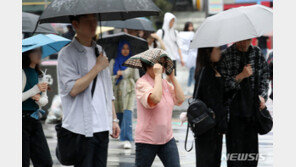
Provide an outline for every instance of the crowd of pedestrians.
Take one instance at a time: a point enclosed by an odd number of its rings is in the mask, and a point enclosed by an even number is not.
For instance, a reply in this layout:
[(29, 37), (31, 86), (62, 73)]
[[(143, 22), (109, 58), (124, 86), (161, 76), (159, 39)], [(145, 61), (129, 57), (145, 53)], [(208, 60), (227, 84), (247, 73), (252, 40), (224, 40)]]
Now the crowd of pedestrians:
[[(222, 145), (222, 137), (226, 135), (227, 154), (243, 154), (247, 153), (258, 155), (258, 133), (256, 128), (254, 90), (258, 87), (260, 103), (260, 110), (264, 109), (268, 96), (268, 91), (271, 73), (265, 57), (266, 52), (258, 47), (251, 45), (251, 39), (236, 42), (222, 51), (221, 47), (210, 47), (195, 49), (188, 49), (194, 34), (194, 27), (192, 22), (186, 22), (183, 32), (178, 32), (175, 28), (177, 18), (171, 13), (165, 13), (162, 28), (154, 32), (142, 32), (135, 30), (125, 30), (129, 34), (141, 37), (147, 40), (149, 50), (139, 56), (143, 72), (141, 77), (138, 69), (124, 65), (126, 61), (134, 57), (133, 49), (128, 41), (122, 40), (118, 43), (116, 57), (109, 61), (102, 47), (92, 40), (96, 32), (98, 17), (93, 14), (70, 16), (71, 26), (68, 26), (69, 32), (63, 35), (72, 42), (59, 51), (57, 71), (59, 90), (63, 111), (63, 120), (60, 128), (66, 133), (79, 138), (79, 144), (83, 146), (83, 151), (78, 152), (79, 160), (75, 161), (74, 167), (102, 167), (107, 166), (109, 136), (121, 139), (123, 149), (130, 149), (135, 146), (136, 153), (135, 162), (137, 167), (144, 167), (151, 166), (157, 155), (165, 167), (180, 167), (180, 160), (177, 146), (172, 129), (172, 114), (175, 105), (180, 106), (185, 100), (184, 90), (189, 88), (182, 88), (176, 78), (178, 63), (188, 68), (188, 87), (194, 84), (193, 98), (200, 99), (212, 110), (215, 121), (215, 126), (200, 136), (196, 137), (195, 143), (197, 167), (219, 167), (221, 163)], [(38, 76), (42, 76), (39, 67), (41, 61), (42, 49), (38, 48), (23, 53), (23, 82), (22, 107), (23, 127), (22, 131), (23, 157), (22, 166), (29, 167), (31, 158), (34, 166), (52, 166), (52, 161), (49, 150), (40, 121), (30, 116), (38, 109), (40, 93), (49, 89), (47, 83), (38, 83)], [(250, 160), (238, 160), (234, 159), (228, 161), (228, 167), (256, 167), (259, 159)], [(135, 104), (136, 104), (137, 122), (133, 136), (132, 118)], [(260, 79), (259, 86), (255, 82), (255, 73)], [(77, 148), (66, 148), (72, 150)]]

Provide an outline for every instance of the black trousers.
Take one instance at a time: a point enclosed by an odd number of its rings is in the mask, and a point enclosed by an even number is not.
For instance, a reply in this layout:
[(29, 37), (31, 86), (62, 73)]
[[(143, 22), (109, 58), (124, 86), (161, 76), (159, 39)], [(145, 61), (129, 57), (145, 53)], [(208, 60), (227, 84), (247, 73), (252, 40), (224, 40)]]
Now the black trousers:
[(257, 131), (255, 127), (255, 119), (253, 118), (240, 117), (238, 116), (230, 115), (230, 119), (228, 129), (228, 131), (226, 135), (227, 155), (228, 160), (227, 162), (227, 166), (230, 167), (256, 167), (258, 163), (258, 135)]
[(214, 127), (207, 132), (202, 135), (197, 137), (195, 140), (196, 156), (196, 167), (220, 167), (221, 161), (222, 147), (222, 143), (223, 135), (220, 134), (219, 135), (216, 127)]
[(53, 164), (50, 152), (40, 121), (33, 118), (29, 117), (29, 115), (23, 115), (22, 120), (22, 167), (29, 167), (30, 165), (30, 160), (31, 158), (34, 167), (51, 167)]
[(74, 167), (106, 167), (107, 165), (108, 144), (109, 142), (109, 132), (107, 131), (103, 132), (95, 133), (94, 132), (93, 137), (89, 137), (83, 138), (87, 141), (85, 143), (86, 151), (85, 149), (85, 154), (80, 156), (83, 156), (80, 162), (79, 163), (74, 165)]

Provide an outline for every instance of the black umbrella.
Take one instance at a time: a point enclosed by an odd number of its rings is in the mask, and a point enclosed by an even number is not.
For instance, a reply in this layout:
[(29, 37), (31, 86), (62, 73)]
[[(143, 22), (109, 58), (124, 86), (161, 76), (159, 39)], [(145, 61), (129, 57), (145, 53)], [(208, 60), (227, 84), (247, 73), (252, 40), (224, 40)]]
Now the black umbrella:
[[(22, 32), (25, 33), (33, 33), (39, 18), (39, 16), (34, 14), (23, 12), (22, 13)], [(50, 24), (42, 24), (37, 27), (36, 33), (51, 34), (57, 34), (57, 33), (54, 29)]]
[(96, 42), (102, 46), (107, 55), (109, 59), (109, 60), (116, 57), (117, 53), (117, 49), (118, 45), (121, 40), (125, 40), (129, 42), (130, 44), (132, 55), (136, 55), (137, 54), (145, 51), (148, 50), (148, 45), (147, 41), (141, 38), (134, 36), (122, 32), (117, 34), (107, 35), (104, 36)]
[(99, 21), (116, 20), (124, 20), (137, 17), (142, 17), (156, 15), (160, 14), (160, 9), (150, 0), (54, 0), (44, 11), (40, 17), (40, 23), (70, 23), (69, 16), (71, 15), (94, 14), (99, 14)]
[(150, 31), (154, 32), (155, 30), (151, 21), (145, 18), (132, 18), (134, 19), (130, 19), (122, 21), (121, 20), (115, 21), (104, 21), (102, 22), (102, 26), (112, 27), (119, 28), (125, 28), (129, 29), (138, 30)]

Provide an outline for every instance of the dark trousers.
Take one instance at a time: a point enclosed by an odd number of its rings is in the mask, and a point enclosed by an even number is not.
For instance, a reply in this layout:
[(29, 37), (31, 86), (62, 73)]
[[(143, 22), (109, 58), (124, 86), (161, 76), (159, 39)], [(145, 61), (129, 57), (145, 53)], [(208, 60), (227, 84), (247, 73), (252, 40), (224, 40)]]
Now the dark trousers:
[(139, 167), (151, 167), (156, 156), (157, 154), (165, 167), (180, 167), (180, 163), (178, 149), (174, 138), (167, 143), (163, 145), (154, 145), (150, 144), (136, 143), (136, 166)]
[(230, 120), (229, 122), (228, 131), (226, 135), (227, 153), (227, 159), (228, 157), (227, 166), (230, 167), (256, 167), (258, 163), (258, 158), (255, 156), (259, 157), (258, 154), (258, 135), (257, 131), (255, 127), (255, 123), (254, 118), (239, 117), (239, 116), (230, 115)]
[(214, 127), (202, 135), (197, 137), (195, 141), (196, 155), (196, 167), (220, 167), (221, 161), (222, 147), (222, 143), (223, 135), (220, 134), (219, 135), (216, 127)]
[(94, 132), (93, 137), (86, 137), (85, 140), (86, 140), (85, 144), (86, 150), (85, 148), (85, 153), (79, 163), (74, 165), (74, 167), (106, 167), (107, 165), (108, 144), (109, 142), (109, 132), (107, 131), (103, 132), (95, 133)]
[(29, 167), (30, 165), (30, 160), (31, 158), (34, 167), (51, 167), (53, 164), (50, 152), (40, 121), (33, 118), (29, 117), (29, 115), (25, 116), (23, 114), (22, 121), (22, 167)]

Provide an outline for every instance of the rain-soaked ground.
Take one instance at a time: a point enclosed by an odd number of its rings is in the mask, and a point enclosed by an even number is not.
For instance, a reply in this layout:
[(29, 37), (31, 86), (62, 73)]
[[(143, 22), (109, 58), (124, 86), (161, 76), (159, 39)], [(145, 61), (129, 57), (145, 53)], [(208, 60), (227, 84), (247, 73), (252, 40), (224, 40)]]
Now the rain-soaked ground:
[[(175, 107), (175, 109), (172, 123), (173, 125), (173, 131), (175, 139), (178, 141), (177, 144), (179, 151), (181, 166), (184, 167), (195, 167), (195, 152), (194, 148), (191, 152), (186, 152), (184, 148), (184, 144), (186, 131), (186, 126), (185, 124), (181, 126), (179, 119), (179, 115), (181, 111), (185, 111), (188, 105), (186, 100), (183, 105), (179, 107)], [(130, 167), (134, 166), (135, 158), (135, 148), (130, 149), (126, 150), (122, 148), (122, 144), (117, 140), (110, 138), (109, 148), (108, 153), (108, 167)], [(273, 167), (273, 132), (270, 132), (269, 134), (259, 137), (259, 149), (261, 154), (262, 160), (259, 161), (259, 167)], [(54, 129), (54, 125), (50, 124), (45, 124), (43, 125), (54, 163), (54, 167), (62, 167), (58, 161), (55, 155), (56, 140), (56, 134)], [(186, 87), (187, 78), (188, 74), (186, 68), (179, 67), (178, 74), (177, 78), (183, 88)], [(221, 167), (226, 167), (225, 154), (226, 154), (225, 143), (225, 138), (223, 141), (223, 147), (222, 160)], [(153, 167), (159, 167), (163, 166), (161, 162), (157, 156), (153, 164)], [(188, 147), (190, 146), (193, 139), (192, 134), (189, 134)], [(268, 108), (272, 111), (272, 102), (270, 99), (267, 103)], [(136, 123), (136, 114), (134, 113), (133, 126), (134, 130)], [(188, 90), (192, 91), (192, 87)]]

